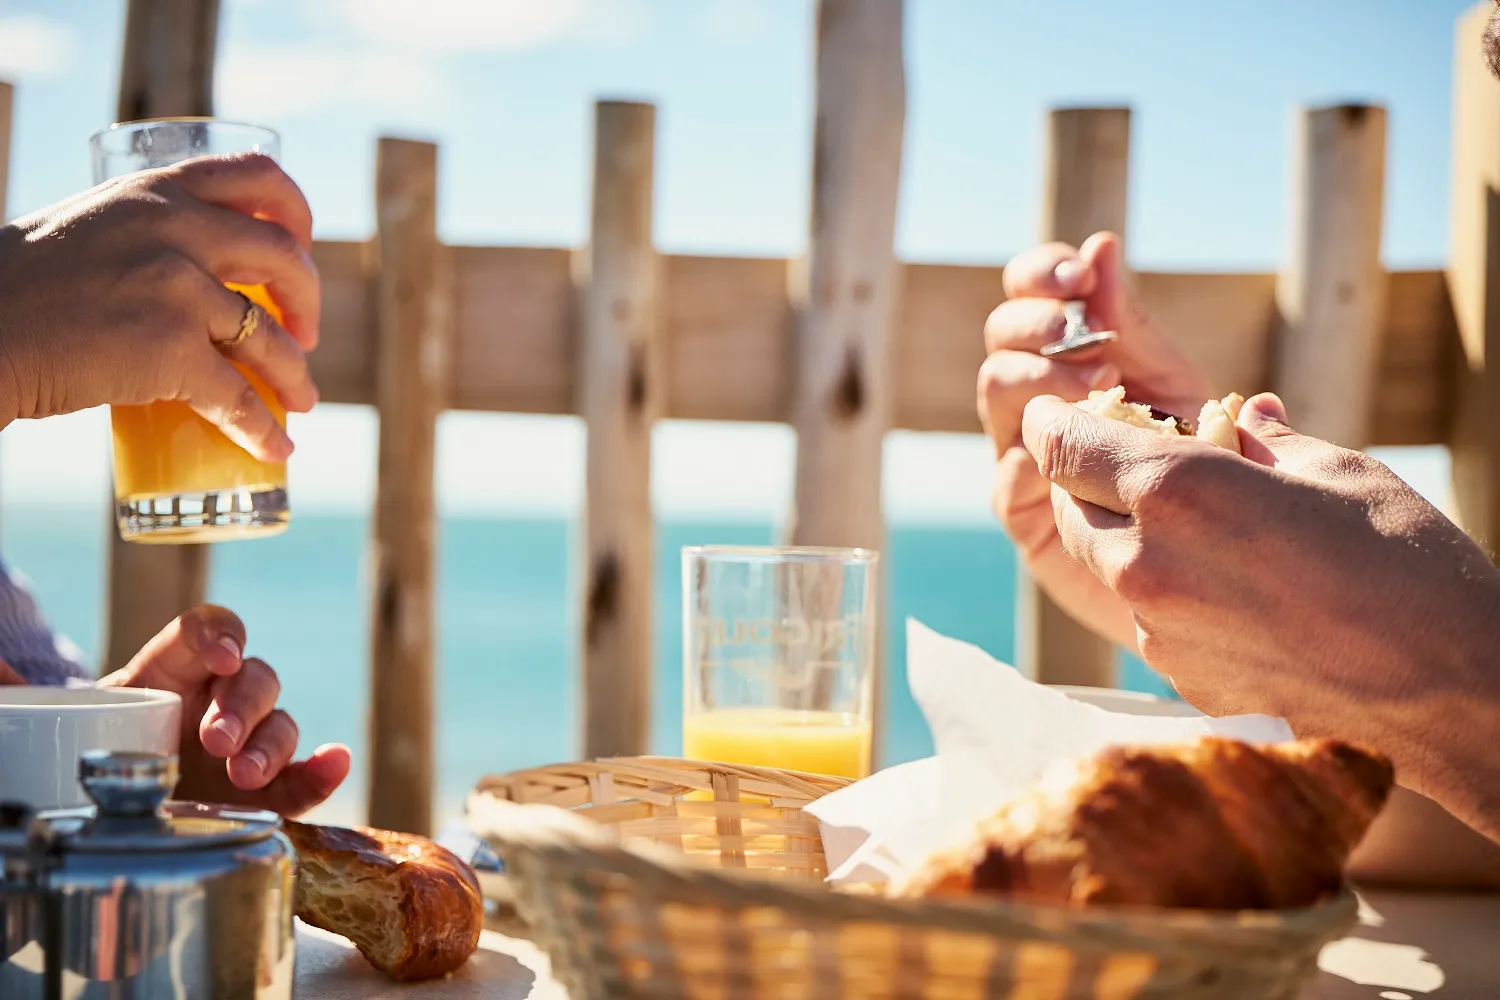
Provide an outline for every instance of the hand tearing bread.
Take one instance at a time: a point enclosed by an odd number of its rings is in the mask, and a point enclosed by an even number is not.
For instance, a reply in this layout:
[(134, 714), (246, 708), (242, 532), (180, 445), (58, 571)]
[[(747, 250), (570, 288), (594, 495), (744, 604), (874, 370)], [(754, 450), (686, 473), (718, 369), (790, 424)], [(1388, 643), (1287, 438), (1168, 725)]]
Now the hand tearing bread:
[(305, 922), (349, 939), (375, 968), (401, 982), (443, 976), (462, 965), (477, 947), (483, 920), (483, 902), (478, 880), (470, 868), (450, 852), (424, 837), (369, 829), (348, 829), (284, 821), (283, 829), (294, 845), (298, 861), (295, 895), (295, 914)]
[(1302, 908), (1338, 891), (1347, 858), (1382, 807), (1393, 785), (1392, 766), (1384, 757), (1328, 739), (1259, 746), (1214, 736), (1188, 743), (1138, 747), (1110, 747), (1085, 760), (1060, 762), (1029, 790), (983, 822), (969, 842), (931, 857), (891, 892), (904, 897), (998, 896), (1051, 905), (1122, 905), (1232, 910)]
[(1159, 411), (1147, 405), (1128, 400), (1123, 385), (1111, 389), (1092, 391), (1087, 399), (1076, 404), (1084, 410), (1173, 437), (1196, 438), (1235, 452), (1241, 453), (1236, 422), (1245, 399), (1234, 392), (1220, 400), (1207, 400), (1201, 409), (1196, 422)]

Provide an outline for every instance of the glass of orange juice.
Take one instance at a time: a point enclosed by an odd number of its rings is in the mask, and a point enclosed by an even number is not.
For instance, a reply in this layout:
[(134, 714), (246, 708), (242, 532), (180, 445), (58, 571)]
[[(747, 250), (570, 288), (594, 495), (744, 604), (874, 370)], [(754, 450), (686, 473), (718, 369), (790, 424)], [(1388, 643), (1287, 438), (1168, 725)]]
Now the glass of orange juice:
[[(290, 517), (285, 464), (258, 461), (182, 402), (158, 402), (146, 405), (111, 407), (116, 519), (121, 536), (128, 541), (159, 543), (212, 542), (277, 534), (285, 530)], [(172, 118), (116, 124), (92, 136), (90, 144), (94, 183), (204, 155), (253, 152), (279, 158), (279, 137), (274, 131), (260, 126), (207, 118)], [(267, 386), (245, 368), (237, 365), (284, 427), (286, 413)], [(264, 286), (229, 285), (257, 302), (279, 321), (282, 314)]]
[(879, 554), (871, 550), (812, 548), (688, 547), (682, 553), (684, 585), (684, 757), (855, 778), (866, 777), (871, 767), (872, 691), (876, 644), (876, 603)]

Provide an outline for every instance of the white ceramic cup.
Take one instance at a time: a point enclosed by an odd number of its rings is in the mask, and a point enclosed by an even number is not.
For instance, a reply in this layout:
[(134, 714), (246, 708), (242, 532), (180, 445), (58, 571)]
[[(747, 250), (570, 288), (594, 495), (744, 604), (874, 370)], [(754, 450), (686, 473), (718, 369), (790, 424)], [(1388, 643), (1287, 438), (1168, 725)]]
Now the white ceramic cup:
[(94, 749), (175, 754), (178, 749), (182, 701), (176, 693), (146, 689), (27, 686), (0, 686), (0, 801), (20, 802), (35, 809), (70, 808), (89, 804), (77, 778), (79, 757), (85, 752)]

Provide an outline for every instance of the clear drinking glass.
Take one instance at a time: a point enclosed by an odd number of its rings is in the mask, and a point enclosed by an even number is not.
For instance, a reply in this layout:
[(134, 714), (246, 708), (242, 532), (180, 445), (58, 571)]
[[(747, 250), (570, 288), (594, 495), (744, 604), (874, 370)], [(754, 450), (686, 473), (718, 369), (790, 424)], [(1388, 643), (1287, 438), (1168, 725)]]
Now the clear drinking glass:
[(684, 586), (684, 757), (858, 778), (870, 773), (872, 693), (876, 640), (877, 552), (863, 549), (692, 547), (682, 550)]
[[(272, 535), (284, 531), (290, 518), (285, 464), (258, 461), (183, 402), (159, 402), (141, 406), (111, 407), (116, 518), (122, 539), (139, 542), (172, 543), (207, 542)], [(94, 183), (204, 155), (249, 152), (279, 157), (279, 136), (261, 126), (203, 118), (174, 118), (116, 124), (90, 137)], [(237, 365), (284, 427), (286, 414), (272, 392), (256, 375)], [(282, 315), (264, 286), (231, 285), (279, 319)]]

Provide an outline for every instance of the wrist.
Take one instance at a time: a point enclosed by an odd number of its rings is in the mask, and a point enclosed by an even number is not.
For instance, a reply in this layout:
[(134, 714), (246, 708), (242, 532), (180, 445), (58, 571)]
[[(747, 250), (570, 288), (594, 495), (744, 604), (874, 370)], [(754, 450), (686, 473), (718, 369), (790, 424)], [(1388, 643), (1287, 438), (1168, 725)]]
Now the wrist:
[(1419, 693), (1399, 730), (1404, 762), (1398, 762), (1398, 781), (1440, 803), (1457, 818), (1494, 841), (1500, 842), (1500, 753), (1493, 744), (1500, 731), (1500, 574), (1493, 580), (1471, 585), (1469, 610), (1456, 609), (1448, 625), (1453, 641), (1444, 656), (1428, 664), (1432, 684)]

